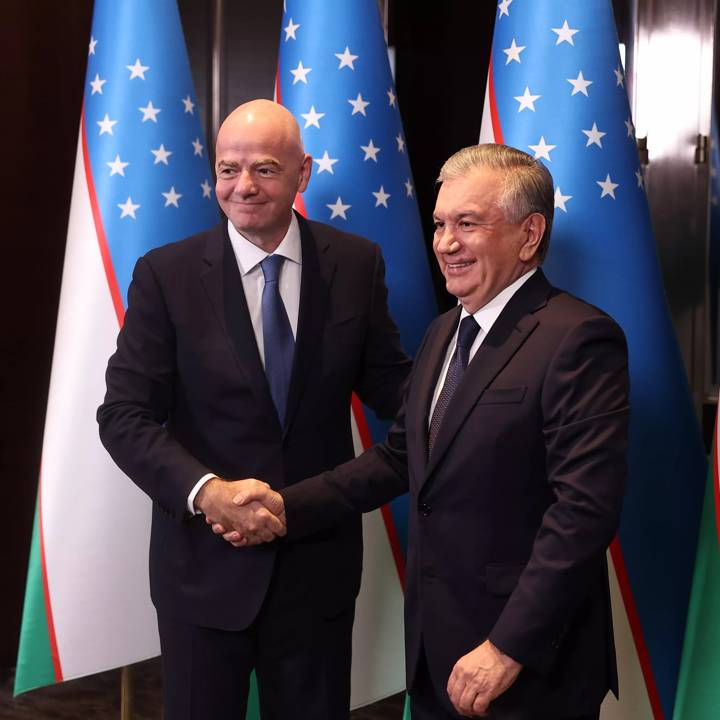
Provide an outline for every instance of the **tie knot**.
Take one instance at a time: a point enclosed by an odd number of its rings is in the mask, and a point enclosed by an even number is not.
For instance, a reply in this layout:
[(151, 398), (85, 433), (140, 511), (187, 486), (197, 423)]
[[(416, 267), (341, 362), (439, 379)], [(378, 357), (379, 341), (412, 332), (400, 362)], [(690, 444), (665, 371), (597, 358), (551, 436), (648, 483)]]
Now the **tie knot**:
[(460, 323), (457, 341), (457, 345), (465, 349), (469, 350), (473, 343), (480, 329), (480, 327), (473, 315), (468, 315)]
[(265, 279), (265, 283), (276, 282), (278, 281), (280, 270), (285, 259), (282, 255), (268, 255), (260, 264)]

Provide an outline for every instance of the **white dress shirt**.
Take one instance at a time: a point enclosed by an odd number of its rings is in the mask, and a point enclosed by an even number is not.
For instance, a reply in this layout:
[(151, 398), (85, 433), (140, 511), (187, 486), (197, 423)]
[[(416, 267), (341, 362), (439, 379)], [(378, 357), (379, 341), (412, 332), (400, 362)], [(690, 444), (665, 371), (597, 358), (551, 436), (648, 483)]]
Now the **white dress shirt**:
[[(261, 303), (265, 280), (260, 264), (269, 254), (248, 240), (228, 221), (228, 233), (240, 273), (248, 309), (263, 369), (265, 362)], [(302, 256), (299, 224), (293, 212), (290, 225), (286, 234), (273, 254), (285, 257), (279, 276), (279, 291), (289, 319), (293, 335), (297, 336), (302, 264)], [(215, 474), (209, 473), (201, 478), (188, 495), (187, 506), (190, 513), (196, 514), (194, 503), (195, 498), (200, 489)]]
[[(537, 271), (536, 267), (521, 276), (499, 293), (485, 305), (473, 314), (480, 328), (478, 333), (470, 349), (468, 364), (471, 362), (477, 351), (493, 325), (511, 298), (524, 283)], [(444, 384), (450, 362), (456, 347), (459, 324), (448, 347), (444, 361), (435, 389), (427, 421), (429, 427), (435, 407)], [(463, 307), (460, 317), (460, 322), (470, 314)]]

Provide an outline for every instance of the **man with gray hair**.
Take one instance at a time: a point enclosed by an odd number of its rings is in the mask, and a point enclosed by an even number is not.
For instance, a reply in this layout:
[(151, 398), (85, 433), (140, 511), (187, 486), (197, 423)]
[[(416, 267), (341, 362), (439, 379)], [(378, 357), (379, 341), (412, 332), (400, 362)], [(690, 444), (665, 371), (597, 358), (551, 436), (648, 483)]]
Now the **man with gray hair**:
[[(499, 145), (481, 145), (460, 150), (443, 165), (435, 211), (434, 250), (448, 289), (460, 304), (431, 323), (416, 359), (402, 409), (386, 441), (351, 462), (275, 494), (254, 478), (247, 481), (235, 502), (261, 501), (276, 514), (284, 513), (288, 542), (306, 537), (356, 510), (367, 511), (410, 489), (410, 504), (405, 617), (407, 676), (413, 720), (434, 720), (488, 715), (499, 720), (594, 720), (607, 691), (618, 689), (605, 552), (618, 526), (624, 490), (629, 409), (626, 341), (618, 325), (602, 311), (550, 285), (539, 266), (548, 248), (554, 206), (552, 178), (544, 166), (523, 152)], [(224, 537), (237, 546), (253, 542), (236, 529)]]

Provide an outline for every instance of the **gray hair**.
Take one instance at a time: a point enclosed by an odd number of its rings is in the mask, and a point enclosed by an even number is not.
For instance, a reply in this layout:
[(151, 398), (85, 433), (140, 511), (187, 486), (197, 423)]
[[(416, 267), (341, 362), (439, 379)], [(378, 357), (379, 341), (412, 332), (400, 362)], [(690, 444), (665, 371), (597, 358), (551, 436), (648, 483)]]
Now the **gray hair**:
[(520, 222), (532, 213), (539, 213), (545, 218), (546, 227), (538, 249), (540, 263), (544, 260), (549, 247), (554, 211), (554, 201), (553, 180), (546, 167), (527, 153), (508, 146), (497, 144), (480, 144), (461, 149), (451, 156), (442, 166), (437, 181), (439, 183), (463, 177), (478, 169), (487, 169), (503, 171), (506, 176), (500, 202), (507, 221), (513, 223)]

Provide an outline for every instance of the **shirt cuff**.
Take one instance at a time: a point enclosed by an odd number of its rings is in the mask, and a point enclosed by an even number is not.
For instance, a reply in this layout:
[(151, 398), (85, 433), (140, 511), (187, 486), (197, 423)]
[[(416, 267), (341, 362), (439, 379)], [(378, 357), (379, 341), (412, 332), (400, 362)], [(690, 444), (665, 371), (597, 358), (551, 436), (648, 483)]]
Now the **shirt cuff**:
[(194, 501), (196, 496), (205, 483), (209, 480), (217, 476), (212, 473), (208, 473), (201, 478), (192, 489), (188, 496), (187, 503), (187, 508), (190, 514), (194, 515), (198, 515), (202, 514), (200, 510), (196, 509), (194, 505)]

